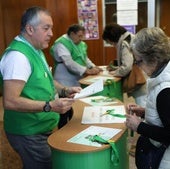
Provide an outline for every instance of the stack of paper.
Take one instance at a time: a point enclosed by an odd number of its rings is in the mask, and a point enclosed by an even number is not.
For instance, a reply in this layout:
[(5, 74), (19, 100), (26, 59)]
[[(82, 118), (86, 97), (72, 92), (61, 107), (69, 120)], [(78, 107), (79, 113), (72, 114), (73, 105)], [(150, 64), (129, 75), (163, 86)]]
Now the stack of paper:
[[(118, 106), (114, 105), (116, 106), (88, 106), (84, 107), (84, 110), (82, 120), (82, 124), (88, 124), (105, 123), (124, 123), (126, 119), (125, 116), (126, 112), (124, 106), (122, 105)], [(106, 112), (110, 112), (108, 111), (113, 112), (110, 114)]]

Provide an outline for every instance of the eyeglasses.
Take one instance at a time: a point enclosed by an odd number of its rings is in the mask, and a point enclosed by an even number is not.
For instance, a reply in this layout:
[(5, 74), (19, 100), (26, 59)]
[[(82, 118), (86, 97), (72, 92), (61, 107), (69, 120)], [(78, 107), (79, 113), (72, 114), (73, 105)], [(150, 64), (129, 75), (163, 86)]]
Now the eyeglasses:
[(137, 66), (141, 66), (139, 65), (143, 62), (142, 58), (141, 60), (134, 60), (134, 64), (136, 64)]

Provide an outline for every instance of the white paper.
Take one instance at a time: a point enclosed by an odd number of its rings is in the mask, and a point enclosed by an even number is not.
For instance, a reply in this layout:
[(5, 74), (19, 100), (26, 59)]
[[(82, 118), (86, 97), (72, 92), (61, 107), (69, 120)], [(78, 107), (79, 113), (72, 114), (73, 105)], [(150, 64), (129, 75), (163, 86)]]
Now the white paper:
[(91, 78), (84, 80), (85, 82), (89, 83), (93, 83), (99, 80), (103, 80), (103, 84), (106, 80), (111, 79), (109, 80), (114, 80), (114, 77), (112, 76), (96, 76), (98, 77)]
[(125, 109), (123, 105), (117, 106), (119, 105), (115, 105), (113, 106), (88, 106), (84, 107), (83, 115), (82, 118), (82, 122), (80, 123), (85, 124), (99, 124), (116, 123), (124, 123), (126, 119), (125, 117), (123, 118), (118, 117), (107, 114), (104, 115), (104, 113), (108, 110), (114, 110), (115, 114), (125, 115), (126, 113)]
[(108, 78), (113, 77), (114, 80), (113, 74), (112, 76), (108, 70), (107, 71), (107, 66), (99, 66), (102, 70), (100, 73), (101, 76), (108, 76)]
[(138, 6), (137, 7), (138, 1), (136, 0), (117, 0), (117, 10), (137, 10)]
[(104, 83), (102, 79), (99, 79), (99, 80), (95, 82), (83, 89), (82, 89), (80, 93), (77, 93), (74, 97), (74, 99), (78, 99), (86, 97), (92, 95), (101, 91), (104, 89)]
[(137, 10), (133, 10), (131, 11), (117, 11), (117, 20), (118, 24), (123, 25), (137, 25), (138, 21), (137, 14)]
[(138, 1), (136, 0), (117, 0), (117, 23), (121, 25), (137, 25), (138, 23), (138, 13), (137, 8), (138, 10)]
[(90, 146), (101, 147), (101, 144), (96, 142), (93, 142), (89, 140), (89, 136), (99, 135), (101, 137), (106, 140), (108, 140), (112, 138), (122, 130), (120, 129), (113, 128), (101, 127), (95, 126), (91, 126), (89, 127), (76, 135), (68, 140), (67, 142), (69, 142), (73, 143), (86, 145)]

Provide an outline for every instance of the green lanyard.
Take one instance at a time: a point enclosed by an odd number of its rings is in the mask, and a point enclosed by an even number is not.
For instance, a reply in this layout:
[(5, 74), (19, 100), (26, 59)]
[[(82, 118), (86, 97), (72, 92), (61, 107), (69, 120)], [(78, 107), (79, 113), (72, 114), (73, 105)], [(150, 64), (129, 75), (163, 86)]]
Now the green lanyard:
[(91, 99), (91, 102), (97, 103), (106, 102), (112, 102), (116, 100), (117, 99), (108, 97), (106, 98), (101, 98), (95, 99)]
[(115, 111), (115, 109), (110, 109), (112, 110), (106, 110), (106, 112), (100, 116), (108, 115), (107, 114), (112, 116), (121, 118), (125, 118), (125, 115), (120, 114), (116, 114)]
[(35, 49), (32, 45), (33, 44), (28, 43), (30, 42), (28, 41), (21, 35), (19, 35), (19, 38), (26, 44), (32, 48), (34, 52), (38, 54), (38, 56), (40, 56), (41, 61), (43, 65), (43, 68), (44, 66), (45, 70), (48, 71), (44, 73), (46, 73), (45, 75), (47, 76), (47, 72), (49, 73), (50, 75), (50, 70), (47, 63), (45, 59), (45, 57), (42, 51), (40, 50)]
[(117, 166), (119, 162), (119, 155), (115, 144), (114, 141), (110, 140), (106, 140), (101, 137), (98, 135), (93, 135), (95, 136), (91, 136), (90, 135), (89, 140), (93, 142), (97, 142), (103, 144), (110, 144), (111, 148), (112, 146), (111, 157), (111, 161), (115, 164), (113, 165)]
[(115, 88), (115, 81), (112, 79), (108, 79), (105, 81), (105, 85), (109, 85), (113, 84)]

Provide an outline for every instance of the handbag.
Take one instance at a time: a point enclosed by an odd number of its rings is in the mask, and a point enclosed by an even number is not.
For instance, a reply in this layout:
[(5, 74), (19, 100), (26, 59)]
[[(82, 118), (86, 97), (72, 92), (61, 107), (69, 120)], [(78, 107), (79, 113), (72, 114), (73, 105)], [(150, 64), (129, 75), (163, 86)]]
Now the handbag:
[(154, 146), (150, 141), (149, 138), (142, 136), (141, 135), (138, 139), (136, 146), (135, 158), (135, 162), (138, 169), (158, 169), (162, 158), (164, 153), (166, 149), (166, 146), (164, 144), (159, 147)]
[(131, 93), (132, 92), (140, 87), (142, 87), (140, 86), (146, 83), (146, 80), (142, 71), (136, 64), (133, 64), (132, 69), (129, 74), (125, 77), (123, 79), (123, 92)]

